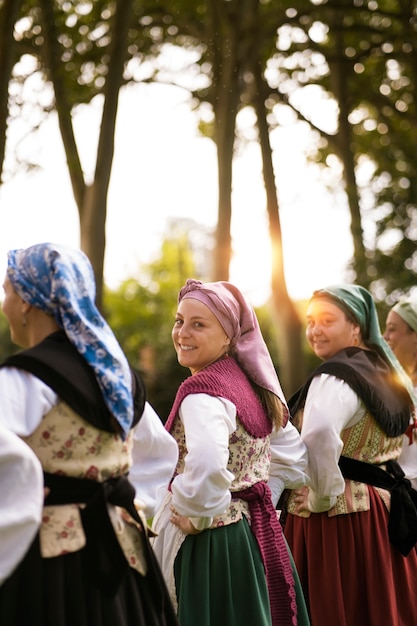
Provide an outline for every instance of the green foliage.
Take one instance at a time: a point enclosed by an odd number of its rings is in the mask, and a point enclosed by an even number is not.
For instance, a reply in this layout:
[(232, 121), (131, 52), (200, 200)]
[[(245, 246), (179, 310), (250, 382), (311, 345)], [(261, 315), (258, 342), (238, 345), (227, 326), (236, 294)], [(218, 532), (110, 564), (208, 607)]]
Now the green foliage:
[(138, 270), (138, 278), (131, 278), (123, 282), (115, 292), (108, 291), (105, 295), (107, 318), (131, 364), (142, 373), (147, 387), (148, 399), (163, 420), (167, 418), (176, 391), (180, 383), (190, 372), (178, 365), (171, 338), (171, 332), (175, 316), (178, 293), (188, 277), (197, 277), (189, 237), (184, 233), (179, 239), (167, 239), (162, 244), (159, 258)]
[[(179, 385), (189, 374), (188, 369), (179, 366), (172, 343), (171, 334), (176, 311), (178, 292), (188, 278), (192, 277), (203, 280), (208, 279), (196, 269), (199, 251), (193, 247), (193, 233), (181, 234), (177, 232), (177, 238), (172, 235), (162, 243), (160, 256), (151, 263), (138, 268), (138, 277), (125, 280), (116, 291), (106, 291), (105, 300), (108, 320), (131, 364), (139, 370), (143, 376), (146, 384), (149, 400), (162, 419), (166, 420)], [(279, 331), (273, 321), (268, 304), (255, 309), (262, 332), (278, 374), (281, 366), (285, 368), (285, 363), (280, 363), (277, 348), (277, 335)]]
[[(416, 281), (417, 261), (415, 250), (417, 239), (417, 187), (416, 183), (417, 101), (417, 26), (414, 3), (383, 0), (377, 3), (370, 0), (314, 2), (300, 0), (292, 3), (278, 30), (277, 50), (269, 60), (270, 107), (272, 111), (277, 103), (290, 106), (299, 119), (307, 119), (320, 133), (315, 159), (325, 167), (331, 154), (340, 157), (350, 150), (355, 164), (365, 250), (365, 257), (353, 259), (352, 265), (358, 281), (370, 288), (377, 299), (391, 303), (403, 292), (409, 291)], [(347, 114), (349, 132), (342, 137), (340, 127), (331, 132), (314, 124), (315, 120), (296, 105), (303, 90), (307, 94), (310, 87), (320, 88), (326, 97), (337, 102), (339, 109)], [(365, 166), (369, 173), (365, 183), (360, 183)], [(338, 94), (343, 93), (343, 102), (338, 101)]]
[[(230, 0), (223, 2), (196, 0), (132, 0), (126, 4), (130, 11), (130, 25), (123, 77), (124, 83), (146, 81), (176, 82), (189, 90), (200, 113), (200, 129), (208, 136), (216, 138), (214, 121), (222, 118), (219, 94), (237, 89), (237, 101), (232, 103), (237, 111), (254, 103), (255, 68), (261, 68), (267, 90), (262, 96), (269, 111), (269, 131), (279, 124), (281, 110), (289, 108), (298, 119), (307, 121), (318, 133), (316, 159), (325, 168), (331, 157), (350, 153), (358, 175), (363, 164), (372, 163), (373, 172), (362, 186), (357, 182), (363, 226), (366, 226), (365, 258), (355, 259), (353, 265), (356, 275), (382, 301), (391, 302), (415, 284), (417, 269), (416, 243), (417, 190), (416, 177), (417, 97), (417, 33), (415, 3), (392, 0), (295, 0), (290, 4), (270, 0)], [(104, 95), (110, 63), (112, 17), (118, 4), (111, 0), (57, 0), (53, 2), (26, 0), (21, 5), (19, 20), (14, 30), (16, 63), (7, 95), (10, 100), (10, 119), (26, 118), (25, 80), (33, 80), (36, 72), (47, 82), (52, 72), (45, 58), (45, 50), (53, 44), (65, 95), (74, 114), (77, 106), (90, 103), (95, 97)], [(133, 362), (142, 367), (145, 351), (151, 345), (159, 362), (170, 372), (175, 358), (164, 343), (171, 330), (165, 314), (171, 312), (178, 288), (187, 276), (175, 246), (171, 252), (164, 250), (160, 266), (141, 270), (140, 284), (132, 279), (124, 282), (117, 294), (108, 294), (107, 305), (121, 342)], [(335, 103), (345, 109), (350, 131), (345, 134), (320, 127), (309, 107), (309, 89), (320, 89), (328, 100), (337, 100), (342, 83), (344, 97)], [(31, 104), (38, 107), (37, 125), (54, 108), (53, 95), (41, 82), (37, 101)], [(161, 399), (167, 385), (151, 380), (149, 390)], [(175, 70), (176, 51), (186, 51), (181, 69)], [(46, 14), (52, 10), (53, 29)], [(233, 63), (228, 76), (226, 69), (231, 58)], [(30, 58), (32, 64), (17, 63)]]

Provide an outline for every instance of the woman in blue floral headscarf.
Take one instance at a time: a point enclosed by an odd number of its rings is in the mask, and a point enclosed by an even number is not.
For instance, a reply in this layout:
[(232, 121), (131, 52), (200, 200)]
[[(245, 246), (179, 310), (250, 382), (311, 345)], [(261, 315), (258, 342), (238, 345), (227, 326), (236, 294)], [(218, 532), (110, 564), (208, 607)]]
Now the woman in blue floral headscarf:
[[(132, 463), (132, 447), (139, 425), (151, 419), (141, 378), (130, 367), (112, 331), (95, 306), (95, 286), (91, 264), (81, 251), (47, 243), (9, 252), (2, 307), (9, 323), (12, 340), (24, 350), (8, 358), (0, 367), (0, 421), (17, 434), (33, 449), (43, 465), (46, 495), (40, 531), (26, 555), (0, 590), (0, 623), (10, 626), (68, 626), (110, 626), (115, 624), (157, 626), (177, 625), (177, 621), (158, 566), (146, 536), (145, 526), (134, 504), (135, 488), (126, 477)], [(167, 437), (161, 424), (159, 434), (162, 455), (171, 456), (174, 467), (177, 453), (175, 442)], [(161, 481), (168, 480), (173, 468), (169, 462), (166, 476), (161, 475)]]

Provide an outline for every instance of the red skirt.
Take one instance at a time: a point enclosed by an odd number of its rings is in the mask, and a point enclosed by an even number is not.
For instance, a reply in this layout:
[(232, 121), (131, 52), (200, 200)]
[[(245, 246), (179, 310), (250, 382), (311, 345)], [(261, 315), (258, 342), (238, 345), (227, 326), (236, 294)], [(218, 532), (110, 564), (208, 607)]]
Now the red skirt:
[(288, 514), (285, 526), (285, 534), (293, 555), (307, 602), (312, 626), (410, 626), (417, 623), (417, 549), (415, 548), (405, 557), (391, 545), (388, 536), (388, 512), (377, 492), (370, 486), (370, 511), (328, 517), (327, 512), (312, 514), (308, 519)]

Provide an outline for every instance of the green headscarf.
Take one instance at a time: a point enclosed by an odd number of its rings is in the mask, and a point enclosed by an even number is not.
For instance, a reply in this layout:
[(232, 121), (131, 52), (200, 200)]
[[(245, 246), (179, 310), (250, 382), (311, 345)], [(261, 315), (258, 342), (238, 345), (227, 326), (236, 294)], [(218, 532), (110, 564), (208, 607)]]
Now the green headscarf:
[(392, 308), (391, 310), (399, 315), (402, 319), (413, 331), (417, 333), (417, 299), (405, 298), (401, 298)]
[(341, 284), (327, 287), (314, 292), (311, 300), (320, 299), (325, 299), (332, 302), (342, 310), (347, 316), (359, 325), (364, 343), (369, 348), (373, 348), (387, 362), (406, 388), (414, 403), (417, 404), (417, 398), (414, 392), (412, 382), (393, 352), (383, 337), (381, 333), (378, 316), (374, 300), (370, 292), (360, 285), (348, 284)]

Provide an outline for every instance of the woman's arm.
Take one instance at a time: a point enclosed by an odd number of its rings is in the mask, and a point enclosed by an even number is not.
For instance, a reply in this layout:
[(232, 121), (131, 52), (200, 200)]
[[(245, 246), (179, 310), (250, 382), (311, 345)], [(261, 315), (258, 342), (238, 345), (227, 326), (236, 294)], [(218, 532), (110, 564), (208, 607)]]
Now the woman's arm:
[(339, 468), (338, 463), (343, 446), (341, 432), (346, 428), (352, 426), (360, 420), (365, 415), (365, 408), (357, 395), (345, 382), (330, 375), (322, 374), (313, 379), (307, 394), (303, 417), (303, 423), (301, 437), (308, 450), (308, 472), (311, 480), (309, 495), (309, 510), (317, 512), (328, 510), (335, 504), (337, 496), (343, 493), (345, 486), (344, 478)]
[(227, 468), (229, 457), (229, 436), (236, 428), (236, 410), (233, 404), (227, 400), (203, 394), (191, 394), (183, 400), (179, 412), (185, 431), (187, 454), (185, 458), (184, 472), (176, 477), (172, 483), (173, 505), (176, 512), (180, 515), (192, 518), (193, 525), (200, 530), (211, 526), (213, 516), (225, 512), (231, 500), (230, 487), (234, 477)]
[(278, 431), (274, 430), (271, 435), (271, 454), (270, 477), (268, 483), (272, 493), (272, 498), (275, 506), (276, 506), (284, 488), (294, 489), (302, 487), (309, 484), (309, 479), (307, 471), (308, 457), (307, 448), (302, 440), (298, 431), (291, 422), (287, 422), (286, 426)]
[(44, 495), (43, 484), (43, 475), (40, 462), (30, 448), (16, 435), (0, 424), (0, 570), (0, 586), (13, 571), (21, 561), (28, 549), (40, 525), (42, 513)]
[(159, 417), (150, 404), (146, 401), (143, 415), (134, 430), (132, 456), (133, 464), (129, 473), (129, 479), (136, 489), (136, 500), (148, 519), (154, 515), (166, 492), (176, 466), (178, 458), (178, 449), (176, 441), (165, 429)]
[(51, 408), (57, 404), (58, 398), (54, 391), (34, 375), (14, 367), (2, 367), (0, 371), (0, 422), (10, 430), (20, 436), (28, 436), (33, 433), (40, 423), (43, 417)]

